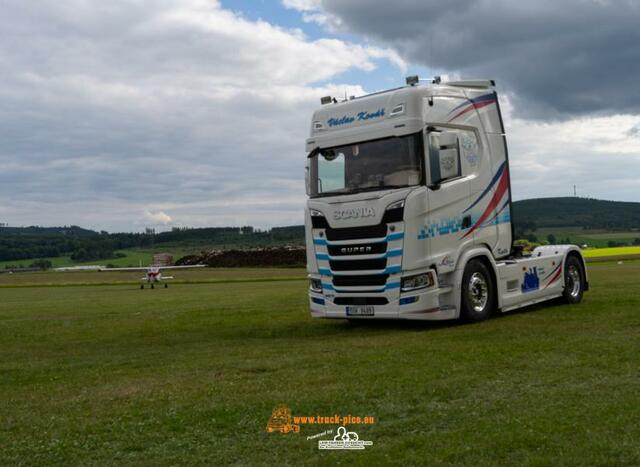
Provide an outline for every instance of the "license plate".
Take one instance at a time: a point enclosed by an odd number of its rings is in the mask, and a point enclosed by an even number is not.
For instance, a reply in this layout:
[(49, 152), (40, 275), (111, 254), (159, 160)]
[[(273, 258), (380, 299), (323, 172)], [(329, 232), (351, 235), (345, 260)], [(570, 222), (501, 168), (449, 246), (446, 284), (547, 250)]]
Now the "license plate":
[(346, 306), (346, 312), (347, 316), (374, 316), (374, 306), (370, 305), (357, 305), (355, 306)]

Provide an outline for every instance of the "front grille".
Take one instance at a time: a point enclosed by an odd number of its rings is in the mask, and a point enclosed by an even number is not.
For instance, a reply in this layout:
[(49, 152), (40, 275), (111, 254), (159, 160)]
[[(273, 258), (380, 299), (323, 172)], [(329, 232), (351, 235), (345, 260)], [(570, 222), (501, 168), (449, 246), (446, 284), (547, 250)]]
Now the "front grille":
[(333, 300), (336, 305), (384, 305), (388, 304), (387, 298), (383, 297), (338, 297)]
[(379, 243), (374, 243), (350, 245), (328, 245), (327, 248), (330, 256), (365, 255), (386, 253), (387, 249), (387, 242), (377, 242)]
[[(320, 247), (316, 250), (318, 261), (328, 261), (329, 269), (324, 262), (319, 270), (323, 276), (332, 275), (332, 285), (339, 294), (358, 294), (354, 297), (337, 299), (335, 304), (367, 304), (369, 299), (364, 295), (386, 291), (391, 271), (395, 274), (400, 271), (402, 251), (401, 244), (395, 243), (390, 251), (388, 242), (395, 242), (403, 238), (403, 226), (394, 225), (403, 221), (404, 208), (400, 207), (385, 211), (380, 223), (373, 225), (339, 228), (332, 227), (324, 216), (313, 216), (311, 220), (313, 229), (323, 229), (324, 232), (314, 233), (314, 243)], [(364, 255), (383, 256), (371, 259), (357, 259)], [(366, 274), (366, 271), (384, 271), (386, 274)], [(397, 288), (398, 284), (394, 278), (394, 283), (389, 285), (389, 289)], [(351, 287), (365, 289), (354, 291), (342, 289)], [(386, 304), (386, 298), (375, 298), (374, 300), (383, 300)], [(341, 245), (330, 244), (333, 242), (344, 243)], [(341, 259), (341, 257), (352, 257), (349, 259)], [(356, 275), (346, 275), (350, 272)]]
[(387, 225), (384, 223), (374, 225), (335, 229), (330, 227), (325, 230), (326, 234), (326, 238), (330, 241), (352, 240), (361, 239), (386, 237), (387, 231)]
[(374, 275), (333, 275), (333, 286), (385, 286), (389, 274), (378, 274)]
[(341, 271), (364, 270), (382, 270), (386, 268), (387, 262), (387, 258), (381, 258), (377, 259), (355, 260), (333, 260), (329, 261), (330, 266), (332, 271)]

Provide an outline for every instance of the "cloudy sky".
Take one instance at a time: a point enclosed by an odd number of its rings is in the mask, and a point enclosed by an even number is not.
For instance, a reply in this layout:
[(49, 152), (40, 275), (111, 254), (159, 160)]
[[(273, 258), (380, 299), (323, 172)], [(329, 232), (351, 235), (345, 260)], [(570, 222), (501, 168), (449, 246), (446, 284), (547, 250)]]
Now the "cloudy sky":
[(305, 142), (311, 113), (323, 95), (361, 94), (403, 84), (406, 74), (493, 78), (497, 81), (509, 139), (514, 199), (569, 195), (576, 183), (579, 196), (640, 202), (640, 2), (633, 0), (580, 0), (521, 2), (501, 0), (395, 0), (284, 0), (280, 1), (152, 0), (3, 0), (0, 25), (0, 222), (12, 225), (76, 225), (112, 231), (140, 230), (146, 227), (250, 225), (265, 227), (303, 223)]

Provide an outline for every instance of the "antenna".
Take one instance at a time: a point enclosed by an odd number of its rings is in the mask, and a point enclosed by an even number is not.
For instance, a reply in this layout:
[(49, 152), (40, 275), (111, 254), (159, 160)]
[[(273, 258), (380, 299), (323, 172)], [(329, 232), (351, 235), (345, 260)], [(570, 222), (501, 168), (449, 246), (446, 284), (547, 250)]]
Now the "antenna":
[(576, 186), (574, 183), (573, 188), (573, 196), (576, 197), (577, 197), (576, 190)]

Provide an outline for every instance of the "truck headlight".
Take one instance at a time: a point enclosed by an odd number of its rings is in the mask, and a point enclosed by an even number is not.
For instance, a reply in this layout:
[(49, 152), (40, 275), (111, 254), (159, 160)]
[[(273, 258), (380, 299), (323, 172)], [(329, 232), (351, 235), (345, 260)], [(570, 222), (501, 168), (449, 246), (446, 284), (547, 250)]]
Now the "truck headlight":
[(320, 279), (311, 279), (309, 280), (310, 284), (310, 291), (318, 293), (322, 293), (322, 284)]
[(405, 199), (398, 201), (391, 204), (386, 208), (387, 211), (390, 210), (403, 208), (405, 203)]
[(402, 279), (401, 286), (401, 290), (404, 292), (429, 287), (434, 285), (434, 280), (432, 271), (420, 274), (403, 278)]

